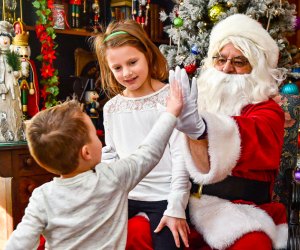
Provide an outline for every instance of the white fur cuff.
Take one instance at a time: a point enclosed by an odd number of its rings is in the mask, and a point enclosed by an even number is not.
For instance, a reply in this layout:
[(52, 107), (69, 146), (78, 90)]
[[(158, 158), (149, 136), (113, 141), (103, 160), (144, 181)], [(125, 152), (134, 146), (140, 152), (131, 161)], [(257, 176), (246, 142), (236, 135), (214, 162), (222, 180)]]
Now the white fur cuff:
[(235, 166), (240, 155), (241, 147), (241, 141), (239, 132), (238, 127), (234, 119), (229, 116), (212, 114), (210, 113), (204, 112), (200, 114), (207, 123), (208, 141), (208, 150), (210, 158), (210, 171), (206, 174), (201, 173), (194, 164), (187, 142), (184, 148), (185, 152), (184, 153), (188, 171), (195, 182), (201, 184), (208, 184), (218, 182), (224, 179), (228, 175), (230, 175), (232, 170)]

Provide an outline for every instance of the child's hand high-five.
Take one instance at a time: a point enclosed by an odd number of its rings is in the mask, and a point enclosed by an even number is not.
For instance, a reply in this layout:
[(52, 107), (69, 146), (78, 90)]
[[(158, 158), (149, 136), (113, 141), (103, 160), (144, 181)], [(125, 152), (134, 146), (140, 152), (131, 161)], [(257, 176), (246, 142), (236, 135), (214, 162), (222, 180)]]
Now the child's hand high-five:
[(166, 111), (176, 116), (177, 117), (179, 116), (182, 110), (183, 106), (183, 97), (182, 90), (179, 85), (176, 79), (171, 83), (170, 84), (170, 93), (167, 99), (167, 107)]

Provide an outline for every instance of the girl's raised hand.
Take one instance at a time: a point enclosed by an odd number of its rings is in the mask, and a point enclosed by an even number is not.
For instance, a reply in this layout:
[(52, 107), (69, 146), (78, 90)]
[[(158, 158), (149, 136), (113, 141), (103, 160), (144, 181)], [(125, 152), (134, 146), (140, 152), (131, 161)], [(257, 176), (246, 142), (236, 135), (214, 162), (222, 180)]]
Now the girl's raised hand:
[(170, 83), (170, 93), (167, 99), (167, 107), (166, 111), (170, 113), (171, 113), (177, 117), (179, 116), (182, 110), (183, 104), (183, 97), (182, 90), (179, 85), (177, 81), (178, 80), (175, 80)]

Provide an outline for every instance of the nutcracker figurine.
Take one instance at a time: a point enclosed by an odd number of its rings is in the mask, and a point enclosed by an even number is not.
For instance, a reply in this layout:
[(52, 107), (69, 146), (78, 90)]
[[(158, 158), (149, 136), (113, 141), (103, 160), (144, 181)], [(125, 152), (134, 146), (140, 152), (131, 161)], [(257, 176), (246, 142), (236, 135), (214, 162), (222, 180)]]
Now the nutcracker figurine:
[(84, 110), (86, 113), (91, 119), (97, 131), (98, 129), (99, 131), (99, 107), (100, 105), (98, 101), (99, 97), (99, 95), (95, 89), (94, 79), (88, 79), (86, 82), (83, 92), (79, 100), (83, 103)]
[(99, 97), (98, 93), (94, 90), (90, 90), (92, 91), (86, 91), (85, 94), (85, 110), (91, 119), (96, 129), (98, 129), (99, 113), (97, 109), (99, 108), (99, 102), (97, 101)]
[(80, 12), (81, 0), (70, 0), (71, 10), (71, 27), (74, 28), (79, 28), (80, 26)]
[(21, 63), (21, 73), (19, 79), (19, 85), (21, 92), (21, 96), (22, 110), (25, 118), (30, 118), (36, 114), (39, 110), (39, 87), (38, 82), (37, 73), (34, 61), (30, 59), (31, 52), (30, 47), (28, 43), (29, 36), (29, 32), (25, 31), (23, 23), (19, 20), (14, 23), (15, 32), (17, 33), (13, 40), (11, 47), (11, 50), (19, 54), (20, 59)]
[[(135, 20), (143, 26), (143, 27), (148, 25), (149, 12), (150, 6), (150, 0), (133, 0), (132, 3), (132, 11), (133, 19)], [(137, 4), (139, 1), (139, 5), (137, 8)], [(138, 8), (138, 12), (137, 10)]]
[(99, 22), (100, 12), (100, 7), (99, 2), (98, 0), (94, 0), (92, 4), (93, 18), (93, 28), (95, 33), (101, 32), (101, 26)]

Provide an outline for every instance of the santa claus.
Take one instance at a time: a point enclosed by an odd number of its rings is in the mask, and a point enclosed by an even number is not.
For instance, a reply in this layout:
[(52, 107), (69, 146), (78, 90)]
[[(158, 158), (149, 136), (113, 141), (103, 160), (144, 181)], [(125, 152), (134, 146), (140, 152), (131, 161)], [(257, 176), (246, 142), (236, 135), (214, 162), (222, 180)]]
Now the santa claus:
[[(170, 83), (175, 80), (181, 83), (184, 90), (187, 107), (179, 118), (177, 128), (187, 135), (185, 152), (188, 170), (193, 181), (189, 206), (191, 222), (197, 231), (190, 236), (190, 249), (278, 249), (286, 247), (288, 231), (286, 221), (285, 207), (279, 203), (271, 202), (271, 196), (275, 179), (278, 172), (284, 133), (284, 114), (280, 106), (272, 99), (278, 92), (278, 84), (285, 79), (284, 70), (277, 68), (279, 50), (276, 43), (265, 29), (257, 21), (243, 14), (235, 14), (223, 20), (216, 25), (211, 32), (209, 49), (199, 79), (193, 80), (191, 90), (186, 72), (182, 69), (176, 68), (175, 72), (170, 72)], [(129, 230), (129, 240), (131, 234)]]

